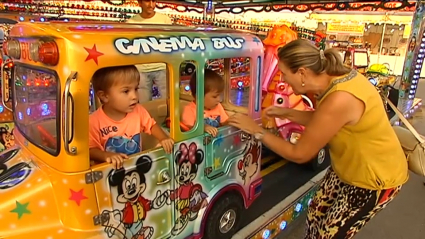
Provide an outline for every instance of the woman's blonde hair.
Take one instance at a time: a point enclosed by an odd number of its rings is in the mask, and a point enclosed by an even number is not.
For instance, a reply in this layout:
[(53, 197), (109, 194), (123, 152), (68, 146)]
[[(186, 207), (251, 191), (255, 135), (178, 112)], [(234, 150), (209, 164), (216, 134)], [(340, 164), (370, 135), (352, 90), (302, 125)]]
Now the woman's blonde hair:
[(288, 43), (283, 47), (278, 50), (278, 56), (279, 60), (285, 64), (293, 73), (297, 72), (299, 68), (303, 67), (307, 68), (311, 70), (316, 74), (325, 73), (331, 76), (340, 76), (349, 73), (351, 69), (343, 64), (341, 57), (338, 51), (334, 49), (328, 49), (322, 52), (309, 41), (302, 39), (298, 39)]

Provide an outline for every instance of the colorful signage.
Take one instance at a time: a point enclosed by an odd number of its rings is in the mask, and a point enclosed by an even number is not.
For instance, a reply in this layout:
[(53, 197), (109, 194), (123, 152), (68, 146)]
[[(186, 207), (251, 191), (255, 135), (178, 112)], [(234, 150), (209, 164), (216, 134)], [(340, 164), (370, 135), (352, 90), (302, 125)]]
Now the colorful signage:
[(341, 34), (358, 35), (362, 35), (364, 34), (365, 26), (364, 24), (354, 24), (350, 25), (338, 23), (328, 23), (327, 25), (327, 29), (326, 33), (329, 34)]

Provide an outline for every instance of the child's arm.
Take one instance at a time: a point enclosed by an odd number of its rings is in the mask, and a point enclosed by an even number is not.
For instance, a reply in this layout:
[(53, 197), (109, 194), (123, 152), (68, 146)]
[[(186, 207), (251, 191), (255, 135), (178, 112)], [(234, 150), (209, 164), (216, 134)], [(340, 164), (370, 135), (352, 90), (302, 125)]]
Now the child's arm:
[(183, 110), (183, 112), (181, 116), (181, 122), (186, 126), (191, 129), (192, 129), (195, 124), (196, 118), (196, 111), (195, 107), (191, 106), (192, 105), (187, 105)]
[(122, 168), (122, 167), (124, 160), (128, 158), (127, 154), (109, 152), (103, 151), (97, 148), (90, 148), (89, 153), (90, 155), (90, 159), (100, 162), (106, 162), (112, 164), (115, 169), (117, 169)]
[(149, 134), (153, 136), (157, 139), (164, 149), (166, 153), (172, 153), (174, 144), (174, 142), (164, 131), (156, 122), (147, 111), (143, 107), (139, 105), (139, 108), (138, 108), (141, 119), (141, 128), (143, 132)]
[(154, 124), (151, 129), (151, 133), (159, 142), (164, 149), (165, 152), (169, 154), (170, 154), (173, 152), (174, 140), (169, 137), (168, 136), (158, 124)]
[(228, 122), (227, 122), (229, 118), (226, 112), (221, 104), (219, 104), (218, 107), (219, 107), (220, 115), (220, 126), (224, 126), (228, 124)]
[(153, 136), (160, 142), (166, 139), (169, 139), (169, 137), (164, 131), (158, 124), (154, 124), (151, 129), (151, 132), (152, 136)]

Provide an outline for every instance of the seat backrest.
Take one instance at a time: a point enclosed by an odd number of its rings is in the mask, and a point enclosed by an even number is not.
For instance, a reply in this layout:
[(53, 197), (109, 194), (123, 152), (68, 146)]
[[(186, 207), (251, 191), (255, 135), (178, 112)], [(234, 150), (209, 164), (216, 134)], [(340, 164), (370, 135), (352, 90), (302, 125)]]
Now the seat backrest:
[[(167, 105), (167, 101), (164, 99), (157, 99), (159, 100), (154, 100), (141, 104), (149, 113), (154, 120), (160, 125), (164, 123), (167, 116), (167, 109), (168, 109)], [(159, 142), (156, 138), (151, 135), (145, 134), (146, 133), (141, 133), (142, 143), (142, 150), (152, 149), (153, 148), (157, 147)]]

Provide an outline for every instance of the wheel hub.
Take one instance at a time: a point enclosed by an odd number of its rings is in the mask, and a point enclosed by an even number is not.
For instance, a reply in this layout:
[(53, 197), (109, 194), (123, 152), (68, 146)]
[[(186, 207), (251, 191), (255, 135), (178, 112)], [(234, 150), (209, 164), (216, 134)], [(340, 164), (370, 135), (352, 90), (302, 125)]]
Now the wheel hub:
[(317, 156), (317, 160), (318, 164), (322, 164), (324, 162), (326, 153), (325, 149), (321, 149), (318, 154)]
[(225, 234), (229, 232), (233, 227), (235, 223), (236, 217), (236, 213), (233, 209), (229, 209), (224, 213), (220, 219), (219, 225), (219, 229), (221, 233)]

